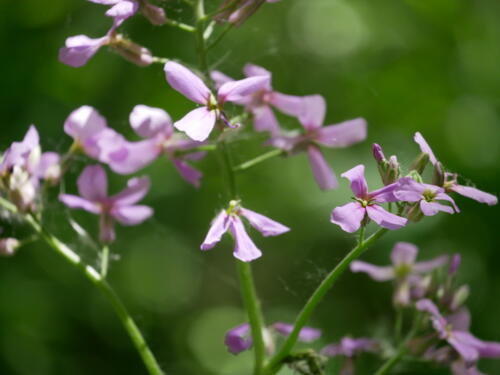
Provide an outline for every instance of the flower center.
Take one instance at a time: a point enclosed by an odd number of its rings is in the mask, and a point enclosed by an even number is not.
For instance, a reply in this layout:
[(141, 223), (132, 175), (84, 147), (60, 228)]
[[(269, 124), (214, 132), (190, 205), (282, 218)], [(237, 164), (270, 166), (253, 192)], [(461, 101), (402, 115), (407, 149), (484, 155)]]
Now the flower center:
[(425, 201), (430, 202), (434, 201), (435, 196), (436, 198), (436, 193), (434, 191), (430, 190), (425, 190), (422, 194), (423, 197)]
[(395, 273), (397, 278), (404, 278), (409, 274), (410, 274), (412, 270), (412, 266), (409, 264), (402, 263), (396, 267), (395, 268)]

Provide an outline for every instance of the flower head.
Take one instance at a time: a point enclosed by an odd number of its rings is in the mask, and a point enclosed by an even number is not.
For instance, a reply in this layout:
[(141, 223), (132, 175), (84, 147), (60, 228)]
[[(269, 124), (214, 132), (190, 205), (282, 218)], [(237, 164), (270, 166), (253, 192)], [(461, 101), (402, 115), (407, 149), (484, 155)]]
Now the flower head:
[(375, 222), (382, 227), (393, 230), (398, 229), (406, 225), (407, 219), (393, 214), (387, 211), (380, 206), (381, 203), (390, 202), (394, 202), (398, 200), (393, 194), (397, 186), (396, 184), (392, 184), (371, 192), (368, 192), (367, 182), (364, 176), (364, 165), (359, 165), (344, 173), (340, 176), (347, 178), (351, 183), (351, 188), (355, 196), (355, 201), (336, 208), (332, 211), (331, 218), (331, 222), (338, 225), (345, 231), (351, 233), (356, 232), (361, 226), (363, 220), (367, 217)]
[(140, 224), (152, 215), (153, 211), (151, 207), (135, 204), (139, 201), (147, 194), (150, 186), (149, 178), (145, 177), (139, 178), (134, 178), (128, 181), (127, 187), (119, 193), (112, 196), (108, 196), (107, 187), (107, 178), (105, 170), (99, 165), (87, 166), (78, 179), (77, 183), (80, 196), (65, 194), (59, 195), (59, 200), (69, 207), (75, 209), (82, 209), (100, 216), (100, 238), (102, 242), (107, 243), (113, 242), (115, 238), (114, 222), (115, 220), (122, 224), (127, 226)]
[(220, 120), (229, 126), (233, 126), (223, 111), (224, 102), (234, 102), (259, 90), (269, 84), (269, 77), (264, 76), (252, 77), (238, 81), (232, 81), (224, 84), (219, 88), (215, 97), (210, 90), (200, 78), (188, 69), (180, 64), (173, 62), (168, 62), (165, 66), (165, 72), (168, 83), (176, 90), (194, 102), (202, 106), (191, 111), (173, 125), (179, 130), (183, 131), (192, 139), (198, 141), (203, 141), (207, 139), (217, 120)]
[(210, 250), (220, 241), (223, 234), (229, 230), (234, 238), (235, 244), (233, 255), (238, 259), (245, 262), (249, 262), (260, 257), (262, 253), (253, 242), (248, 235), (241, 219), (242, 216), (246, 218), (250, 224), (264, 236), (276, 236), (289, 231), (289, 228), (260, 214), (242, 207), (238, 201), (231, 201), (228, 209), (220, 212), (213, 221), (206, 237), (201, 246), (201, 250)]

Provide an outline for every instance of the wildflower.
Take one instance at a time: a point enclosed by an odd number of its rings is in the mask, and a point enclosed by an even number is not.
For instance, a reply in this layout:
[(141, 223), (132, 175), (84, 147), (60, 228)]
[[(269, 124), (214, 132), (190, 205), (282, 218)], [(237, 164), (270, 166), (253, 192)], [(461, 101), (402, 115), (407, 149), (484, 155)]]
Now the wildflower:
[(218, 90), (216, 99), (202, 80), (187, 68), (175, 62), (168, 62), (165, 66), (166, 79), (171, 86), (189, 99), (203, 106), (190, 112), (174, 124), (176, 128), (184, 132), (192, 139), (198, 141), (203, 141), (207, 139), (215, 124), (218, 119), (222, 121), (228, 126), (232, 126), (223, 111), (223, 106), (226, 101), (237, 101), (244, 97), (269, 85), (270, 78), (265, 76), (252, 77), (238, 81), (228, 82), (222, 85)]
[[(457, 174), (451, 173), (444, 173), (444, 182), (443, 186), (446, 192), (455, 192), (461, 195), (489, 205), (495, 205), (499, 202), (497, 198), (494, 194), (487, 193), (473, 187), (458, 184), (457, 178)], [(435, 168), (439, 168), (440, 164), (428, 143), (423, 137), (421, 133), (417, 132), (414, 137), (415, 142), (420, 146), (422, 152), (429, 155), (429, 159)]]
[(332, 211), (331, 218), (331, 222), (338, 225), (345, 231), (350, 233), (357, 232), (366, 216), (382, 227), (393, 230), (398, 229), (406, 225), (407, 219), (388, 212), (380, 206), (381, 203), (390, 202), (394, 202), (398, 200), (393, 193), (397, 185), (392, 184), (372, 192), (368, 192), (367, 182), (364, 176), (364, 165), (359, 165), (340, 175), (350, 180), (351, 188), (355, 196), (355, 201), (336, 208)]
[(384, 185), (388, 185), (394, 183), (400, 178), (401, 172), (400, 166), (396, 156), (393, 155), (387, 160), (380, 145), (373, 143), (372, 148), (373, 156), (377, 162), (379, 173), (384, 184)]
[(466, 310), (462, 310), (461, 312), (445, 318), (441, 314), (435, 304), (430, 299), (424, 299), (417, 302), (416, 307), (419, 311), (424, 311), (430, 314), (430, 318), (434, 329), (437, 333), (440, 339), (447, 341), (450, 346), (459, 354), (467, 366), (473, 366), (481, 357), (494, 358), (500, 357), (500, 343), (494, 342), (483, 341), (475, 337), (469, 332), (470, 316)]
[[(258, 10), (260, 6), (267, 2), (268, 3), (275, 3), (281, 0), (241, 0), (238, 2), (234, 2), (234, 0), (224, 0), (224, 2), (220, 5), (219, 9), (223, 11), (213, 18), (219, 21), (226, 21), (235, 25), (239, 26)], [(235, 6), (230, 6), (233, 2)], [(228, 7), (229, 5), (229, 9), (225, 9)]]
[(65, 194), (59, 195), (59, 200), (69, 207), (75, 209), (81, 209), (95, 214), (100, 215), (100, 238), (103, 243), (109, 243), (115, 240), (114, 219), (122, 224), (127, 226), (140, 224), (152, 215), (153, 211), (150, 207), (142, 205), (136, 205), (148, 192), (150, 185), (149, 178), (145, 177), (139, 178), (134, 178), (128, 181), (127, 187), (119, 193), (112, 196), (108, 196), (107, 187), (107, 178), (105, 170), (100, 165), (95, 165), (86, 167), (78, 179), (77, 183), (80, 196)]
[(258, 258), (263, 254), (261, 252), (252, 241), (245, 230), (241, 217), (242, 216), (246, 218), (250, 224), (264, 236), (276, 236), (289, 231), (289, 228), (262, 215), (250, 210), (243, 208), (238, 201), (231, 201), (228, 209), (220, 212), (213, 221), (206, 237), (201, 246), (201, 250), (211, 250), (221, 239), (222, 235), (229, 230), (234, 238), (235, 244), (233, 255), (238, 259), (245, 262), (249, 262)]
[(200, 152), (188, 154), (181, 156), (177, 155), (178, 150), (187, 152), (190, 148), (199, 146), (203, 143), (186, 139), (174, 133), (171, 118), (164, 110), (143, 105), (136, 105), (130, 115), (130, 122), (132, 127), (137, 134), (142, 137), (150, 140), (150, 147), (144, 150), (151, 155), (144, 158), (148, 160), (152, 160), (164, 153), (172, 161), (175, 167), (184, 179), (196, 187), (200, 187), (200, 180), (203, 174), (189, 165), (186, 160), (198, 160), (206, 155), (204, 152)]
[(165, 13), (163, 9), (153, 5), (147, 0), (89, 0), (90, 2), (112, 6), (106, 12), (105, 14), (113, 19), (116, 27), (120, 26), (124, 21), (140, 11), (153, 25), (161, 25), (165, 23), (166, 19)]
[(274, 137), (270, 142), (275, 146), (291, 152), (295, 150), (306, 149), (308, 153), (310, 163), (316, 182), (322, 190), (326, 190), (336, 188), (338, 184), (336, 177), (326, 161), (318, 145), (334, 148), (343, 148), (359, 142), (366, 138), (366, 122), (363, 118), (358, 118), (334, 125), (323, 126), (326, 109), (326, 104), (324, 98), (319, 95), (311, 95), (303, 98), (303, 108), (301, 113), (299, 119), (305, 130), (303, 134), (291, 137)]
[[(409, 177), (403, 177), (397, 183), (397, 188), (393, 191), (394, 195), (398, 200), (408, 202), (415, 202), (418, 204), (414, 207), (420, 208), (420, 211), (426, 216), (432, 216), (441, 211), (451, 214), (460, 212), (454, 201), (450, 196), (446, 194), (443, 188), (429, 184), (419, 183)], [(450, 202), (452, 206), (444, 205), (437, 201), (445, 201)]]
[[(297, 117), (302, 113), (303, 101), (303, 97), (288, 95), (272, 90), (271, 81), (272, 76), (271, 72), (262, 67), (252, 64), (246, 64), (244, 68), (245, 77), (250, 77), (265, 76), (269, 77), (269, 84), (257, 91), (234, 102), (237, 104), (244, 105), (246, 110), (252, 114), (254, 126), (255, 130), (259, 132), (266, 131), (270, 132), (272, 136), (278, 136), (280, 132), (280, 128), (271, 106), (276, 108), (286, 114)], [(217, 71), (212, 71), (211, 77), (218, 87), (228, 82), (234, 81), (233, 79)]]
[[(244, 323), (233, 328), (226, 333), (225, 338), (225, 344), (230, 352), (235, 355), (247, 350), (252, 346), (253, 342), (251, 335), (250, 323)], [(292, 325), (281, 322), (277, 322), (266, 328), (265, 328), (263, 333), (269, 353), (274, 350), (269, 350), (274, 347), (272, 340), (269, 334), (271, 332), (275, 332), (286, 337), (290, 334), (293, 329)], [(298, 339), (303, 342), (311, 342), (317, 339), (321, 336), (321, 331), (317, 329), (309, 327), (303, 327), (299, 333)]]
[(405, 306), (409, 304), (411, 287), (417, 286), (423, 275), (447, 263), (448, 259), (446, 255), (438, 257), (432, 260), (423, 262), (415, 262), (418, 253), (418, 249), (415, 245), (405, 242), (397, 242), (393, 248), (391, 254), (392, 265), (383, 267), (374, 265), (361, 261), (352, 261), (350, 268), (352, 272), (366, 272), (373, 280), (380, 281), (396, 280), (397, 286), (394, 297), (394, 302), (398, 305)]

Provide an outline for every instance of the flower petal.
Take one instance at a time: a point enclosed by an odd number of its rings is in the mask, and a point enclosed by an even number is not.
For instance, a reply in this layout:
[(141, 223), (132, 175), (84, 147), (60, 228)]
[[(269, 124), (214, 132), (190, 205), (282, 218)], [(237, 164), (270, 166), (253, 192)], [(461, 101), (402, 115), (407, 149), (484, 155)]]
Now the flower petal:
[(213, 81), (214, 81), (216, 89), (218, 89), (225, 83), (229, 82), (234, 81), (234, 79), (219, 71), (210, 71), (210, 76)]
[(426, 140), (425, 140), (420, 132), (416, 132), (414, 136), (414, 141), (419, 145), (422, 152), (428, 154), (429, 158), (429, 159), (434, 166), (438, 161), (432, 150), (428, 144)]
[(470, 338), (474, 338), (470, 333), (463, 331), (453, 331), (447, 341), (450, 343), (450, 344), (460, 355), (467, 363), (471, 364), (475, 362), (479, 359), (479, 353), (476, 348), (472, 344), (473, 340)]
[(367, 135), (367, 122), (362, 118), (357, 118), (355, 119), (346, 121), (339, 124), (325, 126), (318, 129), (316, 141), (321, 144), (328, 147), (347, 147), (366, 139)]
[(361, 164), (341, 174), (341, 176), (349, 180), (351, 184), (351, 189), (356, 197), (363, 198), (367, 197), (368, 193), (368, 189), (366, 180), (364, 174), (365, 169), (364, 165)]
[(88, 61), (99, 49), (110, 40), (108, 36), (93, 39), (85, 35), (78, 35), (67, 38), (65, 42), (65, 47), (62, 47), (59, 51), (59, 61), (65, 64), (76, 68), (85, 65)]
[(302, 97), (301, 102), (302, 109), (299, 118), (299, 120), (306, 130), (310, 130), (318, 128), (322, 126), (324, 121), (326, 110), (326, 103), (324, 97), (320, 95), (311, 95), (309, 96)]
[(229, 227), (233, 235), (235, 242), (235, 246), (233, 255), (238, 259), (244, 262), (249, 262), (261, 257), (262, 253), (255, 245), (248, 235), (241, 220), (237, 217), (233, 217), (231, 221)]
[(128, 181), (127, 187), (119, 193), (109, 198), (114, 204), (116, 206), (129, 206), (134, 204), (141, 200), (145, 197), (148, 192), (150, 188), (150, 181), (149, 177), (142, 177), (138, 178), (133, 178)]
[(448, 262), (449, 258), (446, 254), (441, 256), (437, 257), (434, 259), (428, 261), (418, 262), (413, 265), (413, 270), (416, 272), (422, 273), (429, 272), (436, 268), (442, 267), (444, 265)]
[(201, 250), (208, 250), (214, 247), (216, 243), (220, 241), (223, 234), (228, 230), (229, 224), (229, 218), (225, 210), (222, 210), (216, 217), (212, 222), (209, 231), (201, 246)]
[(337, 207), (332, 211), (331, 216), (331, 222), (338, 225), (345, 231), (351, 233), (356, 232), (360, 227), (363, 219), (365, 215), (366, 211), (358, 202), (352, 202), (346, 204), (342, 206)]
[(416, 202), (421, 200), (423, 192), (426, 190), (426, 185), (418, 183), (410, 177), (403, 177), (398, 180), (396, 189), (394, 190), (394, 194), (396, 198), (402, 201), (411, 202)]
[(78, 196), (67, 194), (59, 194), (59, 200), (67, 206), (73, 209), (81, 209), (96, 214), (100, 214), (101, 210), (100, 206), (94, 202), (85, 199)]
[(353, 261), (350, 266), (351, 272), (362, 272), (366, 273), (373, 279), (377, 281), (386, 281), (394, 279), (395, 276), (393, 267), (389, 266), (382, 266), (384, 267), (374, 265), (361, 261)]
[(136, 105), (130, 114), (129, 119), (131, 125), (134, 131), (140, 136), (144, 138), (151, 138), (160, 133), (165, 133), (166, 137), (168, 137), (173, 133), (172, 122), (170, 117), (167, 112), (160, 108), (156, 108), (143, 105)]
[(271, 133), (271, 135), (279, 135), (280, 131), (280, 127), (275, 115), (270, 107), (266, 105), (254, 107), (250, 110), (253, 115), (253, 122), (255, 130), (259, 132), (263, 131), (267, 131)]
[(415, 261), (416, 257), (418, 253), (418, 247), (413, 244), (406, 242), (397, 242), (393, 248), (391, 254), (391, 258), (393, 265), (397, 266), (403, 264), (409, 265), (413, 265)]
[(150, 164), (152, 162), (159, 156), (162, 150), (158, 145), (155, 139), (148, 139), (136, 142), (130, 142), (123, 140), (122, 143), (114, 141), (112, 136), (104, 143), (105, 138), (101, 139), (98, 145), (100, 149), (100, 155), (99, 160), (102, 162), (107, 163), (114, 172), (125, 175), (134, 173)]
[(303, 97), (297, 96), (287, 95), (277, 92), (272, 92), (268, 101), (272, 105), (282, 112), (288, 115), (298, 117), (302, 114), (303, 110)]
[(211, 132), (215, 124), (216, 120), (216, 115), (215, 111), (211, 111), (204, 107), (200, 107), (186, 114), (183, 118), (173, 124), (179, 130), (184, 132), (192, 139), (196, 141), (203, 141), (207, 139)]
[(398, 184), (397, 183), (393, 183), (376, 190), (369, 192), (369, 196), (371, 197), (373, 202), (380, 203), (390, 202), (394, 202), (398, 201), (398, 198), (394, 195), (394, 191), (398, 188)]
[(137, 12), (139, 5), (137, 1), (131, 0), (122, 0), (115, 5), (106, 12), (106, 16), (111, 17), (115, 20), (115, 27), (119, 26), (123, 21), (132, 16)]
[(203, 175), (200, 171), (194, 168), (184, 161), (180, 159), (173, 159), (174, 166), (184, 179), (197, 188), (201, 187), (200, 186), (200, 181)]
[(208, 104), (211, 93), (209, 89), (201, 79), (191, 71), (182, 65), (171, 61), (166, 63), (164, 69), (168, 83), (176, 90), (194, 102), (204, 105)]
[(222, 104), (227, 101), (236, 101), (240, 100), (244, 97), (254, 93), (255, 92), (266, 88), (269, 84), (270, 80), (270, 76), (257, 76), (235, 81), (227, 82), (220, 87), (218, 91), (218, 101)]
[(96, 135), (107, 127), (106, 119), (98, 113), (97, 110), (90, 106), (84, 106), (80, 107), (72, 112), (65, 121), (64, 128), (65, 133), (78, 141), (83, 142), (90, 137)]
[(385, 210), (381, 207), (377, 205), (366, 206), (367, 215), (368, 213), (369, 218), (375, 222), (379, 225), (387, 229), (394, 230), (399, 229), (407, 224), (407, 219), (396, 215), (389, 212)]
[(92, 165), (85, 168), (79, 177), (77, 181), (78, 189), (81, 196), (86, 199), (93, 202), (98, 202), (103, 200), (107, 198), (107, 176), (105, 171), (103, 167), (99, 165)]
[(142, 205), (136, 205), (134, 206), (115, 206), (111, 211), (111, 215), (118, 221), (123, 225), (130, 226), (139, 224), (149, 218), (153, 215), (153, 210), (151, 207)]
[(459, 185), (453, 185), (451, 189), (455, 192), (461, 195), (475, 200), (481, 203), (484, 203), (488, 205), (497, 205), (498, 201), (497, 197), (494, 195), (480, 190), (472, 187)]
[(455, 213), (454, 212), (453, 208), (449, 206), (441, 204), (437, 202), (428, 202), (424, 200), (423, 199), (420, 203), (420, 208), (422, 212), (425, 216), (432, 216), (436, 215), (439, 211), (445, 212), (451, 214)]
[(312, 145), (307, 148), (309, 160), (313, 174), (317, 183), (321, 190), (328, 190), (333, 189), (338, 187), (338, 183), (334, 173), (326, 161), (321, 151), (318, 147)]
[(250, 326), (248, 323), (244, 323), (228, 331), (225, 336), (225, 344), (231, 354), (238, 355), (239, 353), (249, 349), (252, 345), (252, 339), (250, 335)]
[(271, 77), (272, 76), (271, 72), (260, 66), (248, 63), (247, 65), (246, 63), (243, 69), (244, 74), (248, 77), (259, 76), (267, 76)]
[(264, 237), (271, 236), (275, 236), (280, 235), (290, 230), (291, 229), (265, 216), (244, 208), (240, 209), (242, 215), (249, 221), (251, 225), (261, 233)]
[[(321, 330), (306, 326), (301, 329), (299, 333), (298, 339), (303, 342), (311, 342), (316, 340), (321, 337)], [(275, 332), (279, 333), (281, 335), (285, 336), (285, 337), (290, 335), (293, 329), (293, 325), (280, 322), (275, 322), (272, 326)]]

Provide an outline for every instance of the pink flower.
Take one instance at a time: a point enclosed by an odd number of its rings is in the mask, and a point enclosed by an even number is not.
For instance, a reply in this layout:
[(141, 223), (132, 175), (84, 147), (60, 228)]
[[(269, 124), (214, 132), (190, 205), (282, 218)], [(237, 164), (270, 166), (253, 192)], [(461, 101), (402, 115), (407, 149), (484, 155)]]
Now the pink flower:
[(111, 6), (105, 13), (108, 16), (114, 19), (114, 23), (116, 27), (120, 26), (124, 21), (134, 15), (139, 11), (154, 25), (161, 25), (165, 23), (166, 19), (165, 13), (163, 9), (153, 5), (147, 0), (88, 0), (94, 3)]
[(78, 179), (77, 183), (80, 196), (65, 194), (59, 195), (59, 200), (69, 207), (75, 209), (82, 209), (100, 216), (100, 238), (103, 243), (109, 243), (115, 240), (114, 220), (126, 226), (136, 225), (141, 223), (153, 215), (153, 211), (150, 207), (142, 205), (136, 205), (148, 192), (150, 185), (149, 178), (145, 177), (139, 178), (134, 178), (128, 181), (127, 187), (119, 193), (112, 196), (108, 196), (107, 187), (108, 186), (106, 173), (100, 165), (87, 166)]
[(388, 185), (372, 192), (368, 192), (367, 182), (364, 176), (364, 165), (358, 165), (340, 176), (347, 178), (351, 183), (351, 188), (355, 196), (355, 202), (350, 203), (336, 208), (332, 211), (331, 218), (331, 222), (338, 225), (345, 231), (351, 233), (356, 232), (360, 227), (362, 222), (366, 216), (382, 227), (393, 230), (398, 229), (406, 225), (407, 219), (388, 212), (380, 206), (381, 203), (390, 202), (394, 202), (398, 200), (393, 193), (397, 186), (396, 184)]
[[(481, 203), (485, 203), (489, 205), (495, 205), (499, 202), (496, 196), (482, 191), (473, 187), (458, 184), (457, 179), (457, 174), (451, 173), (445, 173), (445, 178), (444, 187), (447, 193), (448, 192), (452, 191), (464, 196), (475, 200)], [(431, 162), (435, 167), (439, 163), (431, 148), (420, 132), (417, 132), (414, 137), (415, 142), (419, 145), (422, 152), (428, 154)]]
[(228, 209), (220, 212), (213, 221), (206, 237), (201, 246), (201, 250), (210, 250), (220, 241), (223, 234), (229, 230), (234, 238), (235, 244), (233, 255), (238, 259), (244, 262), (249, 262), (260, 257), (262, 253), (255, 245), (246, 232), (241, 216), (245, 217), (251, 225), (260, 232), (264, 236), (276, 236), (289, 231), (289, 228), (262, 215), (247, 209), (241, 207), (238, 201), (231, 201)]
[(223, 104), (228, 101), (233, 102), (251, 94), (261, 89), (269, 84), (269, 77), (262, 76), (249, 78), (238, 81), (228, 82), (222, 85), (218, 90), (216, 99), (202, 80), (187, 68), (175, 62), (168, 62), (165, 66), (166, 79), (173, 88), (194, 102), (203, 106), (190, 112), (174, 124), (177, 129), (183, 131), (192, 139), (198, 141), (203, 141), (207, 139), (215, 124), (218, 119), (222, 120), (226, 125), (232, 126), (223, 111)]

